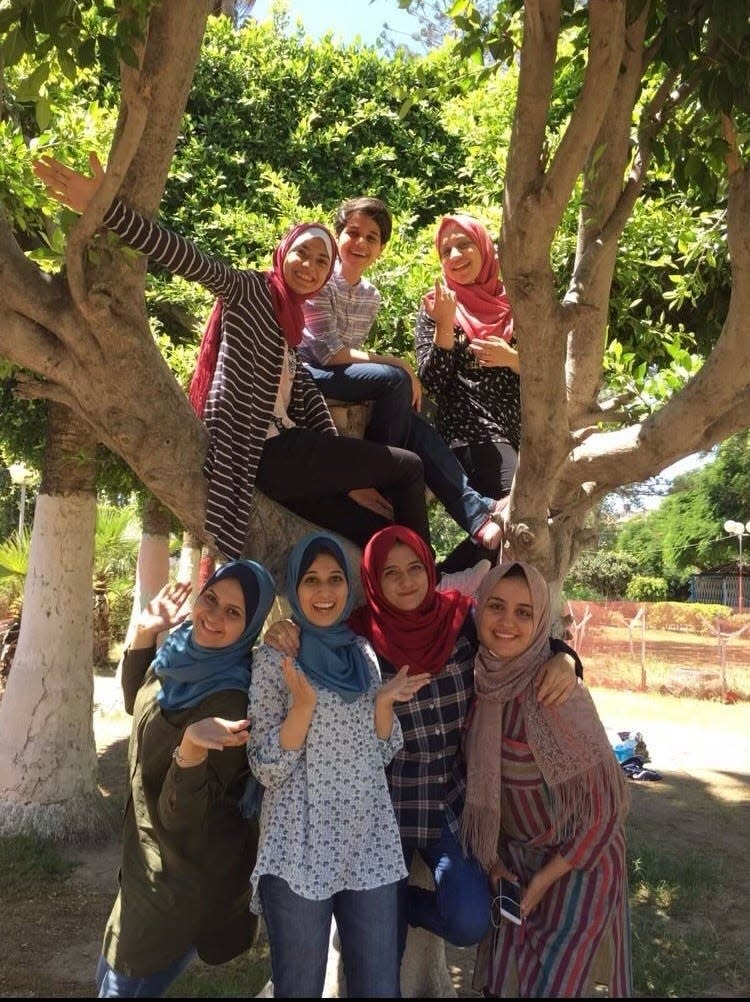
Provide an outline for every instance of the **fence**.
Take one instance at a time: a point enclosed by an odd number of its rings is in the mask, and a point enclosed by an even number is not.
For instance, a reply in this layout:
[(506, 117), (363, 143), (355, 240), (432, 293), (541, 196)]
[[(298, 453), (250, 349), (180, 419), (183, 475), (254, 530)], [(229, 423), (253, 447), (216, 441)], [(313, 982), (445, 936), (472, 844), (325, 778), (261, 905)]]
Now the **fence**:
[(750, 613), (736, 613), (724, 606), (690, 603), (641, 603), (618, 601), (600, 603), (572, 599), (566, 603), (566, 625), (572, 642), (584, 664), (588, 684), (642, 690), (654, 689), (682, 694), (717, 697), (727, 701), (750, 698)]

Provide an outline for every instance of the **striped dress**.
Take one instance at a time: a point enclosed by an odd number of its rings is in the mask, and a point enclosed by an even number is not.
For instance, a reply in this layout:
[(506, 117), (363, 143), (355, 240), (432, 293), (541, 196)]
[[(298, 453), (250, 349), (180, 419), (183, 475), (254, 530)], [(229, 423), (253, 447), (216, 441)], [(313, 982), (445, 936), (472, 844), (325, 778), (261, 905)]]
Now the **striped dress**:
[(559, 852), (574, 868), (554, 883), (520, 927), (497, 915), (492, 918), (499, 923), (480, 947), (474, 986), (494, 996), (530, 998), (591, 997), (595, 983), (607, 985), (610, 999), (632, 996), (629, 911), (624, 831), (612, 817), (600, 818), (600, 823), (561, 844), (552, 842), (547, 789), (526, 740), (524, 721), (518, 698), (504, 707), (502, 763), (502, 817), (501, 858), (525, 885), (550, 857)]
[[(104, 224), (129, 245), (183, 278), (199, 283), (223, 300), (221, 339), (218, 359), (203, 418), (210, 436), (204, 471), (209, 481), (205, 525), (223, 556), (237, 559), (244, 550), (251, 513), (254, 484), (281, 379), (285, 342), (274, 311), (268, 282), (263, 272), (237, 269), (198, 250), (194, 244), (157, 223), (144, 218), (117, 199), (105, 215)], [(337, 434), (325, 401), (303, 364), (291, 365), (294, 371), (289, 416), (296, 425), (327, 434)], [(292, 364), (297, 359), (294, 350), (290, 349)]]

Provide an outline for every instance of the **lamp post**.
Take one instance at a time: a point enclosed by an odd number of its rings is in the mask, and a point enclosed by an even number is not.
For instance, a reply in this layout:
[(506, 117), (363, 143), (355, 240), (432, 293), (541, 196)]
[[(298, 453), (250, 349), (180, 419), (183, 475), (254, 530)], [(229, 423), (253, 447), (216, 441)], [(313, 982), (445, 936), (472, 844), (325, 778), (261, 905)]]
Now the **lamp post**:
[(20, 488), (18, 533), (19, 537), (23, 534), (25, 518), (26, 490), (27, 486), (32, 481), (34, 474), (25, 464), (20, 462), (9, 465), (8, 469), (13, 485)]
[(740, 522), (732, 520), (727, 520), (724, 524), (724, 530), (731, 535), (736, 535), (738, 540), (739, 553), (738, 574), (738, 606), (740, 613), (743, 609), (743, 539), (745, 535), (750, 535), (750, 521), (744, 524)]

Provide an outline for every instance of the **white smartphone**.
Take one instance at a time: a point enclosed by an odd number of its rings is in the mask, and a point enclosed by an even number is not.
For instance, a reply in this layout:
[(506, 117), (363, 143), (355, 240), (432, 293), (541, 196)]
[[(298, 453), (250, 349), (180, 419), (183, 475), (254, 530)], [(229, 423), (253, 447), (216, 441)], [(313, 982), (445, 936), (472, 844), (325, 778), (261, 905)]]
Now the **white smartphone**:
[(499, 893), (497, 898), (499, 906), (500, 914), (512, 922), (519, 925), (522, 924), (522, 920), (520, 908), (521, 887), (519, 883), (515, 883), (506, 879), (501, 879), (500, 884)]

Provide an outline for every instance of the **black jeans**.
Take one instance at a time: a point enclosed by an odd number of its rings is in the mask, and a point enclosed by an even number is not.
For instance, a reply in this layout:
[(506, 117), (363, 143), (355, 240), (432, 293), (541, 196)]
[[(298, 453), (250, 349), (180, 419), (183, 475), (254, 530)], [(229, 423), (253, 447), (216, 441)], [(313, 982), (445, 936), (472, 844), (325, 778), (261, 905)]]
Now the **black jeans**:
[(315, 524), (336, 532), (362, 548), (376, 531), (390, 524), (385, 518), (361, 506), (347, 496), (350, 490), (374, 487), (393, 504), (395, 522), (410, 527), (430, 544), (423, 466), (421, 459), (413, 452), (360, 439), (330, 435), (302, 428), (291, 428), (266, 441), (256, 476), (256, 486), (270, 498)]

